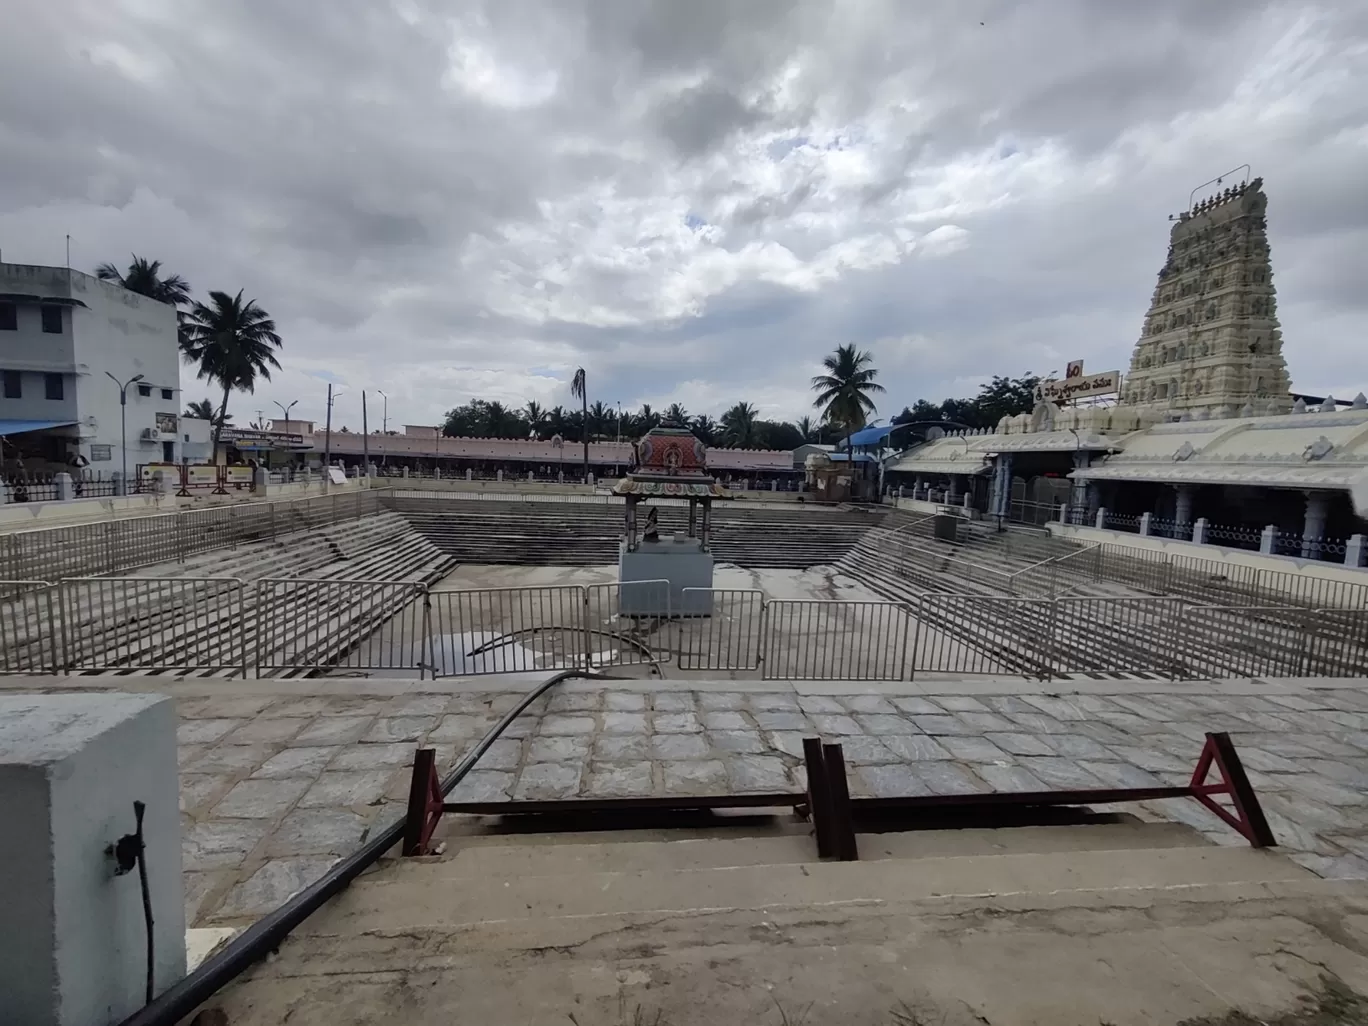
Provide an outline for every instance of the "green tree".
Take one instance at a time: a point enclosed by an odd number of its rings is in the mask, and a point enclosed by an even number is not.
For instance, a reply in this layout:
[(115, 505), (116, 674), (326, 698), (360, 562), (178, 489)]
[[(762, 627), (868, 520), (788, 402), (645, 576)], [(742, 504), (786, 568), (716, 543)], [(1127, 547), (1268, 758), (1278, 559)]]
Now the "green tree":
[(979, 393), (972, 401), (974, 410), (972, 427), (995, 427), (1002, 417), (1030, 412), (1035, 406), (1034, 391), (1040, 380), (1039, 376), (1029, 374), (1019, 378), (1012, 378), (1004, 376), (994, 376), (988, 384), (981, 386)]
[(734, 448), (756, 448), (757, 432), (756, 408), (744, 401), (737, 403), (723, 414), (721, 421), (721, 436), (727, 447)]
[(700, 414), (693, 419), (690, 425), (692, 431), (706, 446), (715, 444), (719, 428), (718, 421), (706, 414)]
[[(214, 407), (211, 399), (189, 402), (183, 416), (209, 421), (213, 426), (218, 420), (218, 414)], [(226, 415), (226, 422), (224, 426), (231, 427), (232, 415)]]
[(591, 435), (595, 438), (601, 439), (607, 432), (607, 427), (612, 419), (612, 413), (602, 401), (596, 401), (589, 409), (587, 414)]
[(871, 366), (872, 354), (867, 351), (859, 353), (853, 343), (837, 347), (836, 351), (822, 360), (827, 373), (814, 376), (811, 381), (811, 389), (819, 394), (814, 401), (814, 407), (822, 410), (823, 419), (847, 434), (860, 429), (866, 424), (868, 414), (875, 413), (877, 408), (868, 393), (886, 391), (875, 380), (879, 372)]
[(811, 416), (804, 415), (795, 422), (794, 426), (804, 442), (814, 439), (816, 432)]
[(258, 378), (269, 379), (271, 368), (280, 368), (274, 352), (283, 345), (274, 322), (264, 310), (251, 300), (244, 302), (240, 290), (234, 297), (220, 291), (210, 291), (208, 304), (195, 302), (186, 314), (183, 327), (182, 352), (187, 362), (198, 365), (197, 376), (222, 386), (223, 394), (217, 420), (213, 425), (213, 451), (216, 452), (227, 414), (227, 406), (231, 390), (253, 392)]
[(128, 290), (178, 308), (190, 302), (191, 289), (189, 283), (179, 275), (161, 275), (161, 261), (145, 259), (134, 254), (126, 271), (121, 272), (111, 263), (103, 263), (96, 268), (95, 274), (98, 279), (115, 283)]
[(640, 433), (644, 434), (651, 429), (660, 425), (661, 421), (660, 415), (653, 410), (649, 404), (643, 404), (636, 416), (636, 425)]
[(803, 443), (805, 439), (795, 426), (786, 422), (761, 420), (757, 424), (757, 448), (791, 451)]
[(689, 416), (685, 408), (680, 404), (676, 402), (669, 405), (666, 410), (663, 416), (663, 421), (669, 423), (673, 423), (683, 427), (688, 427), (690, 420)]
[(528, 425), (530, 436), (534, 438), (542, 438), (543, 430), (546, 425), (548, 417), (547, 413), (540, 404), (534, 401), (528, 401), (524, 406), (523, 416)]
[(588, 482), (589, 470), (589, 434), (587, 429), (588, 419), (587, 386), (587, 379), (584, 367), (579, 367), (572, 378), (571, 388), (572, 396), (581, 399), (582, 405), (581, 434), (583, 442), (583, 466), (584, 480)]

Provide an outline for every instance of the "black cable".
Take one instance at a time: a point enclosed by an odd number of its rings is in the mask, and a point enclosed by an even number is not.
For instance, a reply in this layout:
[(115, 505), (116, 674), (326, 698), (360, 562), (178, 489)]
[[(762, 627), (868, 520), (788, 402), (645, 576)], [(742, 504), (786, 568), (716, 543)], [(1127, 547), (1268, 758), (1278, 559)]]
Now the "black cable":
[[(358, 849), (335, 864), (323, 877), (253, 924), (199, 965), (196, 970), (166, 989), (159, 997), (125, 1019), (119, 1026), (174, 1026), (254, 963), (279, 947), (292, 930), (348, 885), (402, 839), (406, 817), (401, 817)], [(568, 678), (611, 680), (615, 677), (586, 670), (572, 669), (555, 674), (524, 696), (440, 782), (442, 796), (447, 795), (475, 765), (504, 730), (541, 695)]]
[(146, 805), (141, 801), (134, 801), (135, 822), (135, 833), (137, 840), (137, 857), (145, 925), (146, 965), (145, 992), (145, 1003), (150, 1004), (154, 996), (154, 920), (151, 903), (146, 857), (146, 846), (143, 834), (143, 822)]

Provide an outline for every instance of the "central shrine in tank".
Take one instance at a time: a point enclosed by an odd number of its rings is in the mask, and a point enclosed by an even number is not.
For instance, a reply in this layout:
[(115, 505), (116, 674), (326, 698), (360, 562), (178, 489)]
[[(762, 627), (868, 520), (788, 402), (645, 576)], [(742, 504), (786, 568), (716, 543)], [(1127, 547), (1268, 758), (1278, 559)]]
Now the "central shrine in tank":
[[(707, 471), (705, 445), (686, 428), (674, 422), (652, 429), (633, 445), (633, 461), (628, 473), (614, 488), (614, 493), (625, 498), (625, 530), (619, 551), (620, 610), (628, 616), (708, 615), (712, 596), (706, 591), (690, 592), (686, 589), (712, 589), (714, 559), (709, 547), (709, 522), (712, 500), (730, 497)], [(686, 532), (662, 535), (658, 528), (659, 507), (649, 504), (652, 499), (687, 499), (688, 515)], [(634, 583), (668, 581), (668, 587), (625, 587)]]

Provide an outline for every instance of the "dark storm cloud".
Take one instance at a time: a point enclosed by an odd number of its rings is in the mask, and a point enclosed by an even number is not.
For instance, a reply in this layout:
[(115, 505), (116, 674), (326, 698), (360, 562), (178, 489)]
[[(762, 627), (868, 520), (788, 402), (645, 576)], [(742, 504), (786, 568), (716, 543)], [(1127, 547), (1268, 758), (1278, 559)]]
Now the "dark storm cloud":
[(425, 421), (472, 395), (569, 403), (567, 379), (582, 362), (603, 401), (667, 401), (674, 388), (697, 409), (752, 397), (771, 415), (806, 413), (809, 366), (840, 341), (874, 348), (890, 392), (884, 407), (966, 391), (990, 373), (1049, 369), (1071, 355), (1124, 369), (1164, 253), (1168, 222), (1195, 184), (1244, 160), (1268, 180), (1270, 232), (1289, 362), (1302, 388), (1368, 380), (1360, 343), (1363, 288), (1355, 273), (1368, 262), (1368, 129), (1361, 97), (1368, 85), (1368, 8), (1291, 2), (945, 2), (773, 0), (504, 0), (454, 5), (431, 0), (23, 0), (0, 34), (0, 245), (7, 259), (58, 262), (67, 232), (79, 267), (137, 252), (162, 259), (201, 288), (244, 288), (275, 315), (286, 338), (286, 367), (257, 399), (296, 398), (316, 416), (319, 373), (391, 392), (391, 420)]

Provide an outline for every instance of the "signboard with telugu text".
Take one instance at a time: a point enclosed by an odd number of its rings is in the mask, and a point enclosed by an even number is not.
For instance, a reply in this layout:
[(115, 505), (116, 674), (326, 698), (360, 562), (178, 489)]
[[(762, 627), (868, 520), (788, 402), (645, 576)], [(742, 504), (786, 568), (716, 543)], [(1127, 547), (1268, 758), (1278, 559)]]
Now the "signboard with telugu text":
[(1062, 403), (1073, 399), (1119, 393), (1121, 376), (1119, 370), (1059, 380), (1053, 379), (1039, 382), (1036, 387), (1034, 397), (1036, 402)]

